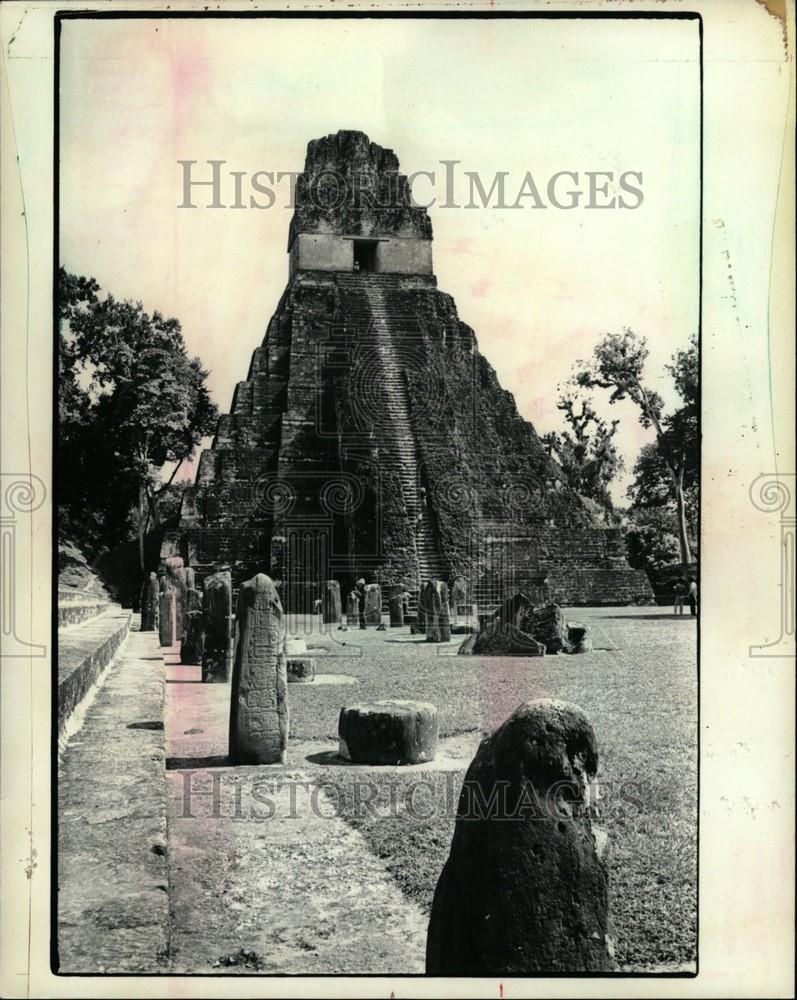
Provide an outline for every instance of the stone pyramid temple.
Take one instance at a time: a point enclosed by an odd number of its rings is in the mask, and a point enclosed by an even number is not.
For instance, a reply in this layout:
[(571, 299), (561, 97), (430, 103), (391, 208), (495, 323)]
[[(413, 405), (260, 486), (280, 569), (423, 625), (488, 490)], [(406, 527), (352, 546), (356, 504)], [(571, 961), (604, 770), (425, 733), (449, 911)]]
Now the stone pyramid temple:
[(212, 446), (202, 453), (194, 486), (185, 495), (178, 529), (165, 538), (162, 556), (179, 554), (200, 576), (229, 567), (235, 586), (260, 571), (280, 581), (283, 604), (290, 611), (310, 611), (326, 580), (337, 579), (346, 594), (361, 576), (368, 582), (402, 585), (414, 595), (426, 580), (462, 577), (470, 600), (490, 605), (521, 589), (535, 601), (548, 597), (563, 605), (620, 604), (651, 599), (647, 575), (628, 566), (620, 531), (599, 525), (579, 495), (562, 484), (562, 473), (479, 351), (474, 331), (459, 319), (453, 298), (437, 288), (432, 259), (432, 224), (426, 209), (415, 206), (395, 154), (357, 131), (341, 131), (309, 143), (304, 171), (297, 181), (287, 248), (290, 264), (289, 281), (244, 379), (235, 389), (229, 413), (220, 418)]

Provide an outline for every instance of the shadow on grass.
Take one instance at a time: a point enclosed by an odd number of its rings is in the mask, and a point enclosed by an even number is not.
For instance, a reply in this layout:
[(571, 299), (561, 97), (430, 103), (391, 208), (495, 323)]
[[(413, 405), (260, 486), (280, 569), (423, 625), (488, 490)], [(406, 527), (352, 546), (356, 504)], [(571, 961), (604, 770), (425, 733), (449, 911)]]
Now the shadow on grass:
[(202, 769), (233, 766), (228, 755), (214, 755), (216, 756), (196, 757), (172, 757), (166, 759), (166, 770), (174, 770)]
[(337, 750), (331, 750), (308, 754), (305, 759), (309, 762), (318, 765), (331, 766), (356, 767), (362, 765), (356, 765), (342, 757)]
[[(625, 615), (601, 616), (603, 620), (627, 620), (631, 621), (654, 620), (660, 621), (673, 620), (677, 618), (682, 618), (685, 620), (693, 619), (691, 615), (681, 615), (677, 616), (670, 612), (663, 611), (658, 614)], [(696, 615), (694, 620), (697, 620)]]

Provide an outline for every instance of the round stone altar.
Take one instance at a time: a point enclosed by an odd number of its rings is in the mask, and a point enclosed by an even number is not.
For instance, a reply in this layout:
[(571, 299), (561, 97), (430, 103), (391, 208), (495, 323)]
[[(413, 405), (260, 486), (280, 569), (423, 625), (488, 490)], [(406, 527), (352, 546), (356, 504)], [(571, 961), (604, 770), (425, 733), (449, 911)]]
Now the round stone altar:
[(437, 709), (431, 702), (388, 700), (354, 705), (342, 708), (339, 719), (339, 752), (341, 757), (356, 764), (401, 765), (424, 763), (434, 759), (437, 747), (438, 731)]

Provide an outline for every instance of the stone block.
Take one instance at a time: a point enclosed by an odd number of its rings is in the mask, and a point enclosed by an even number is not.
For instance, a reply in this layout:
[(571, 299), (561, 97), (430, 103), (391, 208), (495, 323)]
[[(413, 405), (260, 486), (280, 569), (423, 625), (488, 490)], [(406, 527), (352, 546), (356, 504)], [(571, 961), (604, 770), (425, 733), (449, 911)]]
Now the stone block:
[(361, 704), (342, 708), (339, 719), (340, 755), (353, 763), (391, 765), (416, 764), (433, 760), (436, 753), (438, 733), (437, 709), (433, 704), (417, 701), (385, 700), (367, 704)]
[(287, 677), (288, 683), (305, 683), (312, 682), (315, 677), (315, 659), (308, 657), (289, 657), (287, 660)]

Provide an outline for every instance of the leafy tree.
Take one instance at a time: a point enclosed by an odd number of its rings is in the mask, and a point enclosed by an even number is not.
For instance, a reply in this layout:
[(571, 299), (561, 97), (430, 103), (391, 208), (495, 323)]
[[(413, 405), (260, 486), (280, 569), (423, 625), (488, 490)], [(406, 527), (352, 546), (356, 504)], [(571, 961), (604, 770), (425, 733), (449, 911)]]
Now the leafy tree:
[[(198, 358), (188, 356), (179, 322), (155, 312), (150, 316), (139, 303), (98, 296), (100, 289), (95, 280), (74, 276), (61, 269), (59, 277), (61, 390), (60, 399), (61, 430), (59, 447), (67, 453), (58, 461), (64, 500), (70, 515), (89, 516), (89, 534), (95, 541), (121, 540), (130, 525), (132, 507), (138, 534), (141, 566), (144, 570), (144, 535), (150, 520), (159, 525), (158, 498), (164, 487), (159, 472), (166, 462), (176, 462), (168, 486), (183, 462), (190, 457), (203, 436), (211, 432), (218, 415), (206, 389), (207, 374)], [(97, 484), (98, 470), (106, 485)], [(85, 485), (100, 487), (86, 491)]]
[[(680, 548), (678, 536), (677, 516), (673, 504), (668, 507), (653, 507), (624, 511), (624, 539), (629, 562), (631, 566), (655, 573), (666, 567), (680, 562)], [(694, 535), (690, 532), (690, 549), (694, 541)]]
[[(630, 513), (633, 518), (638, 512), (654, 509), (662, 509), (676, 513), (675, 501), (670, 474), (656, 441), (643, 446), (633, 468), (634, 478), (628, 489), (626, 494), (631, 502)], [(694, 536), (696, 528), (698, 501), (698, 478), (699, 470), (696, 449), (688, 449), (687, 454), (687, 462), (684, 472), (684, 499), (687, 523), (690, 535)]]
[(698, 364), (696, 339), (693, 337), (687, 350), (677, 352), (667, 367), (684, 404), (670, 415), (665, 415), (663, 401), (658, 393), (646, 386), (644, 379), (644, 366), (649, 354), (646, 339), (626, 327), (622, 334), (606, 334), (595, 348), (592, 361), (576, 373), (575, 383), (587, 389), (602, 388), (610, 391), (611, 404), (628, 398), (638, 407), (640, 424), (646, 428), (653, 427), (656, 435), (657, 458), (666, 470), (675, 506), (677, 531), (681, 561), (685, 566), (692, 561), (688, 532), (685, 488), (687, 469), (697, 467), (699, 443), (698, 408)]
[(561, 433), (552, 432), (543, 436), (543, 442), (561, 466), (568, 485), (579, 493), (597, 502), (608, 515), (612, 512), (613, 507), (608, 488), (614, 478), (623, 468), (623, 461), (616, 448), (613, 439), (619, 424), (619, 419), (609, 424), (597, 415), (590, 399), (579, 397), (574, 392), (563, 392), (557, 402), (557, 408), (564, 413), (568, 429)]

